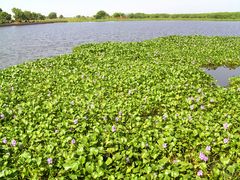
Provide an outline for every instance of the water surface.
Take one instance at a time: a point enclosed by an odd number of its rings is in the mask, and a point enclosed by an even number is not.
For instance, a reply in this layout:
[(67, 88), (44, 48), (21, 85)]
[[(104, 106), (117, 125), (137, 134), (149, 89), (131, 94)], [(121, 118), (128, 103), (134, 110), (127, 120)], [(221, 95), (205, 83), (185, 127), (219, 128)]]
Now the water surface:
[(216, 69), (204, 69), (204, 71), (208, 74), (209, 74), (216, 79), (216, 83), (221, 86), (224, 86), (225, 87), (229, 85), (229, 78), (232, 77), (236, 76), (240, 76), (240, 67), (239, 67), (235, 69), (231, 69), (226, 67), (219, 67)]
[(140, 41), (163, 36), (176, 35), (196, 35), (219, 36), (240, 36), (240, 22), (235, 22), (197, 21), (131, 21), (127, 22), (92, 22), (70, 23), (41, 24), (37, 25), (20, 26), (0, 27), (0, 69), (3, 68), (25, 62), (25, 61), (34, 59), (62, 54), (71, 52), (72, 47), (82, 43), (113, 41)]

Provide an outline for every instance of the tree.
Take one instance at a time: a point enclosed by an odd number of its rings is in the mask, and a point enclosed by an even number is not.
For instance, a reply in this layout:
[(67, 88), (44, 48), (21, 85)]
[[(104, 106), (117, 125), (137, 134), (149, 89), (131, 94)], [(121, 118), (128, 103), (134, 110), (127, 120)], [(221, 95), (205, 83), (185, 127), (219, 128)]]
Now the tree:
[(114, 18), (123, 18), (127, 16), (123, 13), (119, 12), (115, 12), (113, 15)]
[(49, 12), (48, 18), (51, 19), (56, 19), (57, 17), (57, 13), (53, 12), (51, 12), (50, 14)]
[(24, 11), (24, 18), (26, 19), (23, 19), (27, 21), (34, 20), (33, 14), (34, 15), (32, 12), (28, 11)]
[(0, 7), (0, 12), (2, 12), (2, 9)]
[(0, 11), (0, 24), (7, 23), (11, 22), (11, 14), (9, 14), (6, 12)]
[(62, 19), (65, 17), (62, 15), (60, 15), (59, 18)]
[(14, 17), (15, 21), (20, 22), (24, 20), (26, 20), (26, 18), (23, 11), (22, 10), (17, 8), (13, 8), (12, 11), (14, 13)]
[(47, 17), (39, 13), (35, 14), (37, 15), (37, 20), (45, 20), (46, 18)]
[(109, 14), (102, 10), (100, 11), (98, 11), (94, 17), (97, 19), (103, 19), (109, 17)]

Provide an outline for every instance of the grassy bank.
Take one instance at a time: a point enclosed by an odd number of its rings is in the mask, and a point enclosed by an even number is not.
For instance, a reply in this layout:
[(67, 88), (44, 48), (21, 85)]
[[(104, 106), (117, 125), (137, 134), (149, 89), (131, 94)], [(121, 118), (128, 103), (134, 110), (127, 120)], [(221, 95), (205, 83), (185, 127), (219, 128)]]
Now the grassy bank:
[(54, 178), (61, 179), (67, 178), (74, 179), (154, 179), (173, 178), (194, 179), (198, 177), (213, 179), (237, 179), (240, 175), (240, 131), (239, 127), (240, 117), (240, 90), (239, 77), (233, 78), (231, 86), (226, 89), (215, 85), (212, 77), (204, 73), (200, 67), (207, 66), (240, 66), (240, 60), (239, 52), (240, 46), (240, 37), (212, 37), (192, 36), (188, 37), (172, 36), (142, 42), (87, 44), (75, 48), (72, 54), (43, 59), (8, 68), (0, 72), (0, 140), (0, 178)]

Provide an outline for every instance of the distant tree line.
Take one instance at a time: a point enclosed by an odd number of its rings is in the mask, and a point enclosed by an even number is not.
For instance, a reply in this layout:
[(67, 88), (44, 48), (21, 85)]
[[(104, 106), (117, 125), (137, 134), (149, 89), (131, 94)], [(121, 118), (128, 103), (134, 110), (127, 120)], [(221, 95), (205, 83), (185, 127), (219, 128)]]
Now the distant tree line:
[(102, 10), (100, 11), (98, 11), (94, 17), (97, 19), (101, 19), (113, 17), (111, 18), (128, 18), (132, 19), (157, 18), (189, 18), (214, 19), (240, 19), (240, 12), (225, 12), (211, 13), (207, 13), (189, 14), (168, 14), (164, 13), (154, 14), (136, 13), (125, 14), (121, 12), (116, 12), (111, 16), (106, 12)]
[[(13, 8), (12, 11), (14, 15), (13, 14), (13, 18), (11, 14), (4, 12), (0, 7), (0, 24), (15, 22), (30, 22), (42, 20), (49, 19), (57, 19), (57, 13), (53, 12), (49, 13), (48, 17), (39, 13), (28, 11), (24, 11), (18, 8)], [(62, 15), (60, 15), (59, 18), (62, 19), (65, 17)]]
[[(120, 19), (152, 19), (156, 18), (163, 19), (182, 19), (180, 18), (188, 19), (192, 19), (196, 18), (201, 19), (240, 19), (240, 12), (227, 12), (209, 13), (187, 14), (174, 14), (158, 13), (154, 14), (136, 13), (132, 13), (126, 14), (122, 12), (116, 12), (111, 15), (110, 15), (106, 12), (102, 10), (100, 10), (92, 17), (87, 17), (79, 15), (76, 16), (76, 18), (81, 19), (85, 19), (89, 20), (96, 19), (107, 19), (111, 18)], [(24, 11), (18, 8), (13, 8), (12, 11), (14, 15), (8, 14), (10, 13), (4, 12), (0, 7), (0, 24), (15, 22), (30, 22), (39, 21), (47, 19), (54, 19), (52, 20), (59, 18), (59, 19), (63, 19), (64, 18), (63, 14), (58, 17), (56, 12), (52, 12), (47, 16), (45, 16), (39, 13), (28, 11)]]
[(37, 13), (29, 11), (22, 11), (22, 10), (17, 8), (13, 8), (12, 11), (14, 14), (14, 16), (13, 16), (16, 22), (27, 22), (35, 20), (45, 20), (46, 18), (45, 16), (39, 13)]

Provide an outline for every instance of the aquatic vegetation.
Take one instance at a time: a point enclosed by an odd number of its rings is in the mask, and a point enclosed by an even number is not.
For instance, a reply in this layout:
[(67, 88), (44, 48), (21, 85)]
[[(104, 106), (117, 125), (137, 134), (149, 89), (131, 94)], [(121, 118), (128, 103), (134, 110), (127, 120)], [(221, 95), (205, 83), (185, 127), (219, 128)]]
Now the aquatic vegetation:
[(193, 36), (187, 37), (171, 36), (142, 42), (86, 44), (75, 48), (72, 54), (43, 59), (8, 68), (0, 72), (0, 178), (16, 178), (31, 179), (43, 178), (72, 179), (141, 179), (165, 179), (175, 178), (192, 179), (202, 177), (212, 179), (237, 179), (240, 175), (240, 126), (240, 94), (239, 77), (232, 78), (229, 88), (220, 87), (214, 84), (214, 79), (200, 68), (206, 66), (240, 66), (240, 60), (239, 52), (240, 46), (240, 37), (211, 37)]

